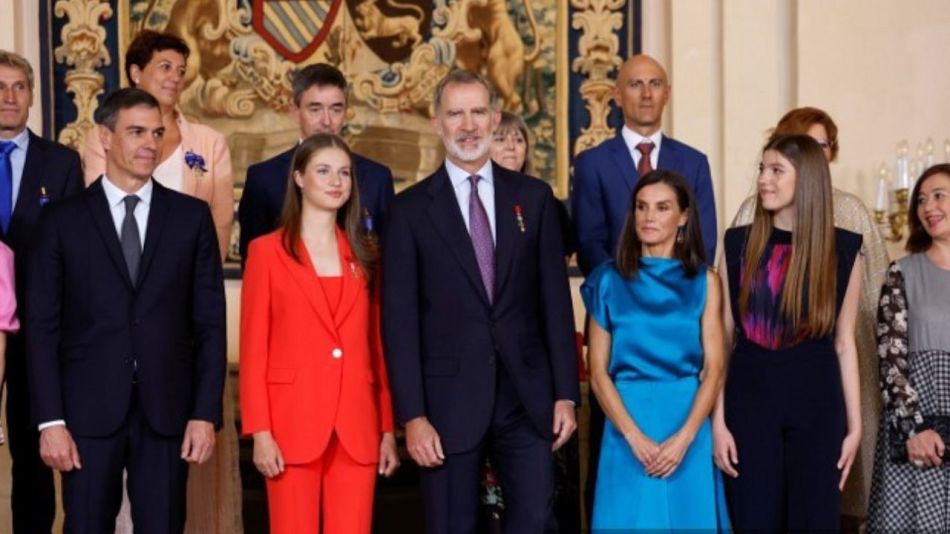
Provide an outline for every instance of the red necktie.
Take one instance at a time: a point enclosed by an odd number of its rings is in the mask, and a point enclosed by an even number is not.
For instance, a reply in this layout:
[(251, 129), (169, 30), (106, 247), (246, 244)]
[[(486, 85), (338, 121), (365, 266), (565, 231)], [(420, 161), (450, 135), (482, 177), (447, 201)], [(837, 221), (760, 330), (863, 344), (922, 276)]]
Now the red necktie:
[(636, 146), (636, 149), (641, 153), (641, 157), (637, 169), (639, 176), (642, 177), (654, 170), (651, 163), (651, 154), (654, 147), (653, 143), (649, 141), (643, 141)]

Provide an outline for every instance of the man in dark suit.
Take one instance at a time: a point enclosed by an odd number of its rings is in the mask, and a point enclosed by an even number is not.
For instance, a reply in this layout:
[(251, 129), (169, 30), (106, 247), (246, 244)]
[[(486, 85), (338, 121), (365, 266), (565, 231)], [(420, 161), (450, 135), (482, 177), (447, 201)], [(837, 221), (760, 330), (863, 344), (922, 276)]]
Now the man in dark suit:
[[(329, 133), (340, 135), (346, 115), (347, 91), (346, 79), (339, 70), (329, 64), (317, 63), (308, 66), (296, 72), (292, 81), (293, 97), (292, 118), (298, 123), (302, 139), (318, 133)], [(249, 167), (238, 211), (240, 227), (240, 251), (243, 266), (250, 241), (277, 228), (282, 210), (295, 146), (282, 153)], [(363, 210), (362, 219), (366, 230), (381, 235), (387, 210), (394, 196), (393, 175), (388, 167), (354, 153), (355, 176)]]
[[(613, 98), (623, 112), (624, 124), (619, 135), (581, 153), (575, 160), (572, 195), (572, 207), (578, 246), (578, 263), (585, 276), (602, 263), (612, 258), (630, 206), (632, 191), (639, 177), (655, 169), (673, 170), (682, 175), (692, 187), (696, 200), (707, 261), (712, 265), (718, 236), (715, 200), (707, 156), (693, 148), (661, 133), (662, 114), (669, 97), (671, 88), (665, 70), (657, 61), (647, 55), (635, 55), (620, 67)], [(585, 499), (588, 521), (590, 517), (605, 415), (591, 394), (590, 401), (589, 451)]]
[(403, 192), (394, 200), (383, 246), (383, 326), (387, 363), (398, 422), (405, 426), (408, 453), (420, 466), (428, 533), (473, 532), (476, 525), (479, 469), (487, 452), (498, 472), (506, 495), (505, 532), (524, 534), (542, 532), (549, 516), (553, 484), (552, 451), (565, 443), (576, 427), (574, 410), (579, 398), (573, 318), (555, 199), (547, 184), (492, 164), (488, 151), (498, 114), (492, 88), (482, 77), (463, 71), (453, 71), (435, 88), (433, 124), (447, 150), (446, 161), (433, 175)]
[[(26, 127), (33, 100), (34, 73), (28, 62), (17, 54), (0, 50), (0, 238), (15, 252), (16, 293), (21, 318), (26, 316), (25, 290), (29, 273), (27, 266), (28, 249), (34, 239), (35, 225), (45, 205), (82, 190), (82, 176), (79, 156), (73, 150), (37, 136)], [(37, 450), (38, 434), (30, 419), (30, 407), (26, 368), (25, 329), (20, 334), (9, 337), (6, 351), (7, 419), (12, 465), (12, 481), (11, 498), (13, 532), (34, 533), (51, 531), (55, 514), (55, 497), (52, 471), (42, 463)]]
[(157, 100), (143, 90), (129, 88), (114, 92), (99, 107), (97, 132), (107, 153), (106, 173), (82, 192), (45, 210), (29, 260), (33, 276), (27, 289), (28, 367), (34, 421), (40, 429), (39, 454), (49, 466), (62, 472), (66, 532), (112, 533), (122, 497), (123, 468), (128, 472), (128, 490), (136, 532), (181, 532), (184, 526), (187, 462), (202, 463), (212, 454), (215, 428), (221, 424), (226, 358), (225, 311), (223, 279), (214, 225), (207, 203), (165, 188), (151, 178), (161, 150), (163, 127)]
[(671, 90), (664, 68), (648, 55), (636, 55), (626, 61), (619, 71), (613, 98), (623, 111), (624, 125), (619, 135), (581, 153), (575, 161), (572, 197), (572, 209), (578, 241), (578, 261), (585, 276), (602, 262), (614, 257), (615, 249), (630, 203), (630, 195), (639, 176), (655, 169), (673, 170), (682, 175), (692, 187), (697, 202), (707, 260), (711, 265), (714, 260), (717, 237), (716, 207), (709, 165), (706, 155), (693, 148), (661, 133), (662, 114)]

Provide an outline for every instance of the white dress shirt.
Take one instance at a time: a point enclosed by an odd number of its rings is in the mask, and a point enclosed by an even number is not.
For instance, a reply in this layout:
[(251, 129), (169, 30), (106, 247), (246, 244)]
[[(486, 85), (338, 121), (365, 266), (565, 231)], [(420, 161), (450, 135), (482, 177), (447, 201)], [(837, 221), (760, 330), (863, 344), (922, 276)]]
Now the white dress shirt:
[(469, 209), (471, 187), (470, 176), (477, 175), (482, 178), (478, 181), (478, 195), (484, 207), (489, 221), (493, 242), (497, 242), (496, 235), (495, 212), (493, 177), (492, 163), (490, 159), (475, 173), (470, 173), (462, 169), (446, 158), (445, 166), (454, 190), (466, 228), (470, 232)]
[[(118, 236), (121, 240), (121, 228), (125, 215), (124, 198), (129, 194), (117, 187), (104, 175), (102, 179), (102, 185)], [(134, 195), (139, 197), (139, 201), (136, 205), (133, 213), (139, 232), (140, 240), (144, 247), (147, 223), (153, 189), (153, 183), (150, 178)], [(65, 426), (65, 420), (55, 420), (39, 424), (38, 429), (41, 433), (44, 429), (54, 426)]]
[(648, 137), (641, 136), (625, 125), (622, 129), (621, 134), (628, 148), (632, 155), (635, 167), (639, 169), (639, 164), (642, 157), (641, 152), (636, 148), (640, 143), (645, 141), (653, 143), (654, 147), (650, 154), (651, 169), (658, 170), (658, 161), (662, 138), (662, 132), (658, 130)]
[(183, 183), (183, 166), (184, 156), (181, 143), (180, 143), (173, 153), (164, 161), (159, 164), (153, 172), (153, 178), (167, 188), (177, 191), (182, 191)]

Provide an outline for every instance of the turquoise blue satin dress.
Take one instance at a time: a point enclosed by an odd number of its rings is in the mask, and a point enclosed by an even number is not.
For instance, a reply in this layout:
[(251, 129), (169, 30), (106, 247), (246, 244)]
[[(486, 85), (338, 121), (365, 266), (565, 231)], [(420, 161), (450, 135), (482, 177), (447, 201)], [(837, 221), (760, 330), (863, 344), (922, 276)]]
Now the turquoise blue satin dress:
[[(636, 278), (625, 280), (616, 269), (614, 262), (605, 263), (593, 271), (582, 286), (581, 293), (589, 313), (612, 337), (608, 371), (629, 413), (643, 433), (659, 444), (679, 430), (687, 419), (700, 383), (699, 377), (704, 361), (701, 337), (701, 318), (706, 304), (707, 280), (704, 269), (690, 279), (679, 260), (643, 257)], [(703, 424), (676, 471), (666, 479), (649, 477), (623, 437), (608, 419), (605, 424), (593, 506), (592, 527), (594, 533), (632, 529), (684, 529), (729, 530), (721, 475), (713, 462), (711, 426), (709, 420)]]

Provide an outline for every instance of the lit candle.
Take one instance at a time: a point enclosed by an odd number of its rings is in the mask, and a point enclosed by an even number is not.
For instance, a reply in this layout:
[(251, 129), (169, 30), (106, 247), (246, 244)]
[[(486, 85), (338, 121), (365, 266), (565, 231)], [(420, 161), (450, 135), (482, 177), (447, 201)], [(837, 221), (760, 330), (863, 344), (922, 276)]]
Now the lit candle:
[(908, 159), (909, 147), (907, 141), (902, 141), (898, 146), (897, 151), (896, 170), (895, 168), (896, 186), (897, 189), (905, 189), (909, 187), (909, 157)]
[(888, 207), (889, 193), (889, 186), (887, 180), (883, 175), (879, 180), (875, 205), (875, 209), (882, 212), (886, 212)]
[(934, 146), (934, 142), (932, 138), (928, 138), (926, 142), (925, 168), (929, 168), (933, 166), (936, 162)]
[(946, 163), (950, 163), (950, 139), (946, 139), (944, 145), (944, 162)]

